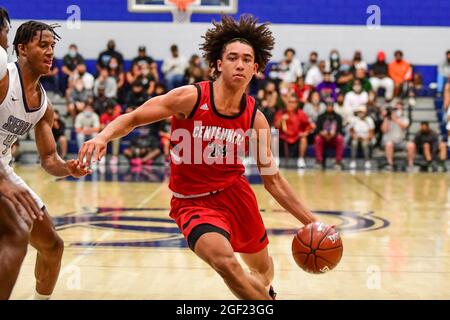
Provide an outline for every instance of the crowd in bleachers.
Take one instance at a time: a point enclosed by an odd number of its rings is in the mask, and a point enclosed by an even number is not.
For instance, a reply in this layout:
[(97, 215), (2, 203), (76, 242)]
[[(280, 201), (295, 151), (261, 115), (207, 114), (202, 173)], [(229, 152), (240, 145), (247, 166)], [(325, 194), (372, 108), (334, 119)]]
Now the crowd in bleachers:
[[(301, 63), (294, 49), (288, 48), (281, 61), (270, 64), (266, 72), (255, 75), (249, 87), (249, 94), (254, 96), (260, 109), (272, 127), (279, 130), (279, 153), (281, 158), (295, 159), (299, 168), (306, 168), (306, 157), (314, 157), (316, 166), (324, 167), (326, 157), (332, 153), (335, 159), (334, 167), (356, 169), (359, 163), (368, 170), (374, 165), (373, 156), (377, 150), (383, 153), (385, 170), (393, 170), (396, 151), (406, 152), (407, 170), (413, 171), (417, 153), (423, 157), (426, 170), (444, 170), (447, 153), (446, 135), (432, 130), (427, 122), (423, 122), (414, 139), (408, 139), (408, 129), (411, 123), (411, 110), (414, 106), (416, 93), (422, 86), (420, 75), (414, 73), (411, 64), (405, 60), (401, 51), (397, 50), (391, 60), (383, 51), (379, 52), (373, 61), (366, 61), (360, 51), (356, 51), (351, 60), (343, 59), (337, 50), (332, 50), (327, 58), (319, 57), (318, 53), (312, 51), (307, 62)], [(66, 155), (68, 142), (64, 138), (63, 116), (74, 124), (78, 146), (95, 135), (119, 115), (133, 110), (149, 98), (162, 94), (175, 87), (213, 78), (212, 73), (199, 56), (193, 54), (189, 60), (173, 45), (168, 56), (159, 67), (156, 61), (146, 53), (146, 47), (139, 47), (137, 56), (126, 71), (123, 55), (116, 50), (114, 41), (110, 40), (105, 51), (100, 53), (94, 70), (88, 71), (82, 55), (73, 43), (59, 66), (55, 63), (52, 73), (43, 80), (46, 88), (60, 92), (66, 99), (67, 115), (57, 115), (54, 130), (62, 155)], [(170, 119), (138, 129), (133, 133), (129, 144), (122, 153), (129, 159), (132, 165), (148, 164), (158, 158), (169, 160), (169, 147)], [(439, 68), (437, 91), (442, 97), (444, 109), (442, 121), (448, 121), (446, 128), (450, 131), (450, 51)], [(121, 145), (119, 140), (112, 144), (110, 162), (117, 163)], [(350, 158), (344, 165), (344, 157)]]

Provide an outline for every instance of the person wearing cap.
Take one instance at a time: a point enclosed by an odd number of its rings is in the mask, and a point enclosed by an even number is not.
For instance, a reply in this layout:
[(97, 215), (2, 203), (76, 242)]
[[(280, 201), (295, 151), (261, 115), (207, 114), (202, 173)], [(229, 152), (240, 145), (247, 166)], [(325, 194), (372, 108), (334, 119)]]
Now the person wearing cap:
[(124, 63), (124, 59), (122, 54), (116, 50), (116, 45), (114, 40), (109, 40), (107, 44), (107, 48), (105, 51), (101, 52), (97, 60), (97, 69), (99, 73), (102, 68), (107, 68), (112, 57), (116, 58), (120, 67), (123, 67)]
[(377, 60), (372, 66), (370, 70), (370, 82), (374, 91), (377, 93), (379, 88), (384, 88), (385, 92), (385, 99), (390, 102), (393, 98), (394, 92), (394, 81), (389, 77), (388, 72), (388, 65), (385, 60), (385, 54), (383, 51), (379, 51), (377, 55)]
[(146, 47), (144, 46), (139, 46), (138, 51), (138, 56), (133, 59), (132, 62), (132, 69), (134, 65), (139, 65), (140, 68), (145, 70), (149, 70), (149, 72), (153, 78), (157, 81), (159, 81), (159, 76), (157, 68), (157, 64), (156, 62), (151, 56), (147, 55)]
[(357, 108), (356, 113), (356, 117), (353, 117), (350, 123), (351, 145), (351, 161), (349, 167), (351, 169), (356, 169), (356, 159), (357, 155), (358, 147), (362, 147), (365, 162), (364, 166), (367, 170), (371, 168), (370, 155), (370, 148), (371, 142), (374, 136), (374, 132), (375, 126), (374, 122), (371, 117), (367, 115), (367, 109), (365, 105), (362, 105)]

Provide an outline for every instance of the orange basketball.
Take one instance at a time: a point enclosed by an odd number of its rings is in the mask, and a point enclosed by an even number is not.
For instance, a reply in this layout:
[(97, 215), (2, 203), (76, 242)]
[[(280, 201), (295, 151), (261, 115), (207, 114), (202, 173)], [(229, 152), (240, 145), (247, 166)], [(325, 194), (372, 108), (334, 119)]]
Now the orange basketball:
[(343, 253), (343, 248), (341, 239), (339, 233), (332, 227), (323, 223), (315, 222), (301, 228), (297, 233), (292, 242), (292, 253), (297, 265), (307, 272), (316, 274), (325, 273), (335, 268), (340, 261)]

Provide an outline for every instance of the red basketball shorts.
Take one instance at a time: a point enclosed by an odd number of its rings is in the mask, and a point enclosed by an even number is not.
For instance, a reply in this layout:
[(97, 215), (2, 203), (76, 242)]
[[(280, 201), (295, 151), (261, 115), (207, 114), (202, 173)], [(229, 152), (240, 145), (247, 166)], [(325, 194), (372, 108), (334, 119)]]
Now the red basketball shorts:
[[(223, 190), (215, 194), (194, 198), (187, 199), (172, 197), (171, 206), (170, 217), (174, 219), (185, 238), (189, 243), (189, 237), (192, 231), (199, 227), (206, 225), (212, 226), (216, 229), (223, 230), (228, 236), (230, 242), (235, 252), (246, 253), (257, 253), (266, 247), (269, 242), (266, 231), (258, 206), (255, 195), (246, 178), (242, 175), (235, 183)], [(191, 249), (193, 249), (190, 242)]]

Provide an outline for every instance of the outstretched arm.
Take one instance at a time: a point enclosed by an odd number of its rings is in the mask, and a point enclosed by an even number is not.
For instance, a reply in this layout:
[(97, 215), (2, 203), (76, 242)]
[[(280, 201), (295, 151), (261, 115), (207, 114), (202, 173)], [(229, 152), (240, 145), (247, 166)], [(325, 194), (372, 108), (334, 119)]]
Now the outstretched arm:
[(79, 152), (78, 159), (82, 164), (84, 160), (89, 165), (93, 157), (94, 161), (98, 161), (105, 155), (107, 143), (112, 140), (125, 136), (135, 128), (147, 124), (159, 121), (169, 117), (175, 115), (181, 119), (187, 118), (196, 103), (198, 95), (197, 90), (194, 86), (190, 85), (175, 89), (164, 95), (158, 96), (151, 99), (135, 110), (129, 113), (120, 116), (106, 126), (104, 130), (93, 139), (84, 143)]
[(84, 166), (79, 164), (78, 160), (70, 160), (66, 162), (60, 158), (57, 152), (56, 144), (52, 132), (52, 127), (54, 116), (53, 108), (50, 102), (49, 103), (47, 109), (42, 119), (38, 123), (35, 128), (36, 144), (41, 161), (41, 165), (45, 171), (54, 176), (62, 177), (70, 175), (77, 178), (84, 176), (90, 172)]
[(280, 173), (275, 164), (270, 147), (270, 134), (271, 134), (269, 125), (263, 114), (258, 110), (254, 124), (254, 129), (256, 130), (257, 152), (257, 165), (261, 175), (265, 188), (279, 204), (305, 225), (317, 221), (311, 212), (300, 199), (289, 184)]

